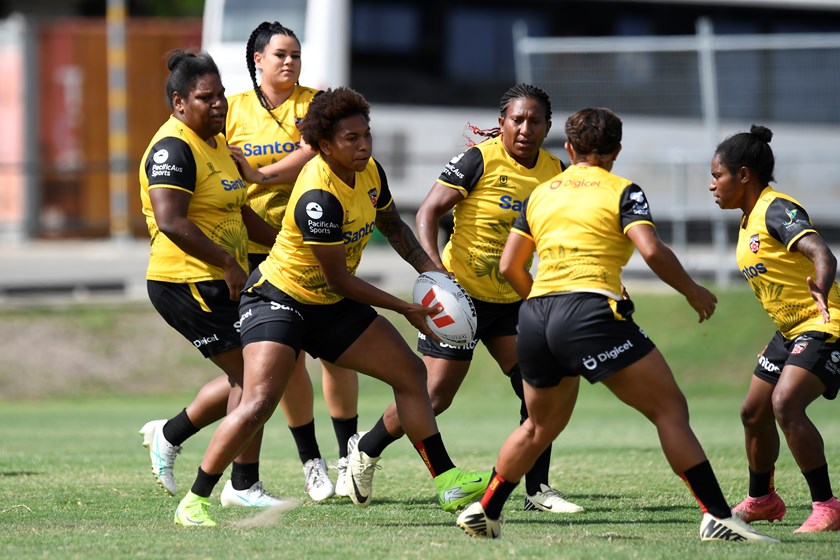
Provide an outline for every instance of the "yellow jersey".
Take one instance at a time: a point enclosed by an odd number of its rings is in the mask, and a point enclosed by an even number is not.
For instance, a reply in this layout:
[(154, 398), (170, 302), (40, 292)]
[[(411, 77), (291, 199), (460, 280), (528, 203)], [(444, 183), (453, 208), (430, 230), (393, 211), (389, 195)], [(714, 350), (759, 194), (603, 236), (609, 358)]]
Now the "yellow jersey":
[(621, 299), (621, 271), (636, 248), (626, 234), (629, 229), (640, 224), (654, 225), (646, 195), (639, 186), (600, 167), (573, 165), (552, 180), (537, 187), (526, 202), (520, 215), (511, 232), (534, 240), (539, 263), (529, 298), (555, 293), (570, 292), (591, 292), (600, 293), (617, 300)]
[(736, 259), (742, 275), (748, 281), (756, 296), (782, 335), (789, 340), (807, 331), (828, 332), (834, 337), (840, 336), (840, 290), (836, 281), (828, 288), (828, 305), (831, 318), (830, 323), (824, 323), (808, 288), (807, 277), (814, 277), (814, 264), (806, 256), (789, 248), (806, 233), (817, 233), (806, 211), (794, 198), (774, 190), (768, 186), (762, 192), (750, 215), (742, 218), (736, 250)]
[(222, 134), (215, 136), (216, 147), (212, 148), (186, 125), (171, 115), (155, 134), (141, 159), (139, 173), (141, 204), (151, 239), (150, 257), (146, 278), (166, 282), (185, 283), (224, 279), (224, 271), (183, 251), (158, 229), (149, 194), (151, 188), (169, 188), (184, 191), (191, 195), (187, 216), (210, 240), (222, 247), (236, 258), (242, 268), (247, 271), (247, 233), (240, 210), (247, 204), (246, 184), (241, 177)]
[[(290, 97), (270, 113), (262, 106), (253, 90), (230, 96), (226, 125), (226, 136), (229, 144), (240, 147), (251, 166), (257, 168), (263, 167), (279, 161), (299, 148), (301, 137), (298, 126), (308, 110), (310, 102), (320, 91), (297, 85)], [(249, 203), (256, 213), (272, 226), (280, 229), (294, 183), (266, 185), (252, 183), (247, 188)], [(248, 253), (267, 254), (271, 248), (251, 240)]]
[(474, 146), (449, 161), (437, 181), (444, 185), (458, 190), (465, 198), (456, 204), (453, 211), (454, 230), (442, 253), (443, 265), (455, 274), (456, 279), (473, 298), (494, 303), (511, 303), (521, 299), (499, 272), (499, 260), (510, 230), (520, 213), (524, 201), (538, 185), (549, 180), (564, 170), (564, 166), (560, 160), (545, 150), (540, 148), (534, 168), (524, 167), (513, 159), (504, 147), (501, 137), (495, 137)]
[(356, 173), (354, 187), (350, 187), (335, 175), (319, 153), (306, 164), (297, 179), (281, 229), (268, 257), (259, 267), (262, 277), (258, 284), (266, 280), (298, 301), (310, 304), (332, 304), (343, 298), (328, 288), (318, 261), (310, 249), (310, 245), (345, 245), (347, 271), (354, 275), (361, 259), (361, 255), (374, 230), (377, 211), (391, 205), (392, 199), (384, 172), (379, 164), (371, 157), (364, 171)]

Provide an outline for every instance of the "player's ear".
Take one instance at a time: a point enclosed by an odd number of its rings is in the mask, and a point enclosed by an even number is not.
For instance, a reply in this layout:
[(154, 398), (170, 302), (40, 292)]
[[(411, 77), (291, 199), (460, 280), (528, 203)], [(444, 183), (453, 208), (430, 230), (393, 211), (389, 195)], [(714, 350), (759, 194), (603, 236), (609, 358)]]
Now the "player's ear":
[(574, 149), (571, 143), (567, 140), (566, 142), (565, 140), (564, 146), (570, 158), (570, 162), (574, 163), (575, 154)]
[(184, 114), (185, 111), (184, 106), (185, 102), (184, 99), (178, 91), (174, 91), (172, 95), (172, 103), (173, 111), (180, 114)]
[(329, 142), (326, 140), (319, 140), (318, 144), (321, 152), (328, 156), (332, 154), (331, 146)]

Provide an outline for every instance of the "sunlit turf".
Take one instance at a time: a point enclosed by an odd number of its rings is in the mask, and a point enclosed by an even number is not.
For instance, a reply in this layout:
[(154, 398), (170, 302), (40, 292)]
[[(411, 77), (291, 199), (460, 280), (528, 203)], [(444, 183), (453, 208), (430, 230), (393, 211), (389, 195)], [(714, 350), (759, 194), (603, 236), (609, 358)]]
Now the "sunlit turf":
[[(302, 470), (290, 435), (279, 413), (267, 426), (260, 472), (270, 492), (303, 501), (301, 506), (276, 517), (255, 517), (256, 512), (217, 506), (221, 483), (212, 497), (216, 529), (189, 529), (173, 525), (172, 518), (178, 499), (166, 496), (153, 481), (138, 430), (146, 420), (174, 415), (191, 399), (194, 389), (149, 397), (111, 388), (106, 396), (77, 396), (40, 400), (6, 400), (0, 403), (0, 545), (3, 558), (446, 558), (646, 558), (837, 559), (840, 533), (793, 535), (811, 509), (806, 484), (783, 443), (775, 482), (789, 509), (781, 524), (757, 523), (757, 528), (784, 541), (773, 547), (699, 541), (700, 511), (682, 481), (669, 470), (651, 425), (639, 414), (619, 402), (603, 387), (584, 384), (572, 422), (553, 447), (551, 483), (588, 511), (573, 516), (522, 511), (524, 488), (518, 487), (505, 508), (502, 539), (490, 542), (471, 540), (454, 526), (454, 517), (437, 507), (432, 481), (417, 454), (404, 438), (387, 450), (375, 477), (373, 505), (360, 510), (348, 500), (335, 498), (315, 505), (304, 493)], [(755, 356), (773, 329), (747, 293), (724, 294), (717, 316), (701, 326), (684, 300), (670, 296), (637, 296), (637, 320), (659, 345), (688, 396), (692, 424), (706, 450), (727, 497), (735, 504), (747, 491), (747, 470), (738, 410)], [(518, 423), (518, 404), (507, 382), (483, 350), (479, 351), (467, 380), (451, 409), (438, 419), (445, 443), (456, 463), (470, 469), (490, 469), (503, 440)], [(840, 463), (840, 420), (836, 402), (818, 401), (809, 412), (825, 438), (830, 467)], [(180, 496), (188, 490), (213, 430), (209, 427), (187, 442), (175, 465)], [(377, 381), (361, 378), (360, 428), (372, 426), (390, 399), (389, 389)], [(336, 460), (336, 443), (322, 398), (316, 398), (316, 421), (320, 446), (329, 463)], [(183, 353), (195, 352), (184, 343)]]

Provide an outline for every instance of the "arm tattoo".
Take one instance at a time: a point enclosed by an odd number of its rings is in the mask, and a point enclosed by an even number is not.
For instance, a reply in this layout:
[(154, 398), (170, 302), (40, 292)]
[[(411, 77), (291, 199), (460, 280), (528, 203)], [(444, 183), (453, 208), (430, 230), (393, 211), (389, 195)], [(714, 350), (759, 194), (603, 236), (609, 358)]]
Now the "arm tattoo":
[(402, 219), (393, 203), (386, 208), (378, 211), (376, 217), (376, 227), (380, 230), (397, 253), (416, 270), (420, 270), (432, 262), (428, 255), (419, 243), (411, 229)]
[(796, 242), (795, 250), (798, 251), (814, 263), (814, 280), (820, 288), (827, 293), (830, 289), (836, 275), (837, 259), (819, 235), (815, 234), (806, 234)]

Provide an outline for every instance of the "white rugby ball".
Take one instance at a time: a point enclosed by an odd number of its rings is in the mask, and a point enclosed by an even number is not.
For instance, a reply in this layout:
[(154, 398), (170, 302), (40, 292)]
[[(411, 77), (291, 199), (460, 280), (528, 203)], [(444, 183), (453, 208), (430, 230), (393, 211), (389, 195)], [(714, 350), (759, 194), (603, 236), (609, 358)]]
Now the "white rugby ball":
[(477, 324), (477, 316), (474, 304), (465, 290), (454, 280), (447, 275), (440, 272), (424, 272), (419, 275), (413, 287), (413, 301), (428, 307), (442, 306), (442, 310), (427, 317), (427, 323), (429, 327), (444, 343), (454, 346), (463, 346), (472, 342), (475, 336)]

